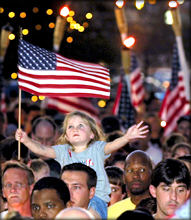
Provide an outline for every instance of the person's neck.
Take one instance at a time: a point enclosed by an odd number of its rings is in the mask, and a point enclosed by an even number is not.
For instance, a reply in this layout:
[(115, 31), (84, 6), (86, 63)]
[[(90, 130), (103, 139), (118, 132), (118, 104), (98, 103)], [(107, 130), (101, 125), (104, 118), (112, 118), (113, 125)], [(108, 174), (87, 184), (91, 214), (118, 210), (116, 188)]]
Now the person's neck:
[(85, 151), (87, 149), (87, 145), (86, 144), (84, 145), (80, 145), (74, 146), (73, 144), (74, 149), (74, 152), (79, 153)]
[(153, 215), (154, 219), (158, 220), (159, 219), (164, 219), (162, 220), (166, 219), (169, 219), (169, 216), (164, 215), (158, 212), (157, 212)]
[(15, 211), (19, 212), (21, 216), (29, 217), (33, 216), (31, 214), (30, 201), (30, 200), (24, 204), (21, 204), (17, 206), (8, 206), (8, 211)]
[(150, 197), (149, 191), (147, 191), (143, 194), (139, 195), (132, 195), (132, 194), (129, 196), (131, 200), (132, 203), (136, 205), (140, 204), (139, 203), (142, 199), (146, 199), (146, 198)]

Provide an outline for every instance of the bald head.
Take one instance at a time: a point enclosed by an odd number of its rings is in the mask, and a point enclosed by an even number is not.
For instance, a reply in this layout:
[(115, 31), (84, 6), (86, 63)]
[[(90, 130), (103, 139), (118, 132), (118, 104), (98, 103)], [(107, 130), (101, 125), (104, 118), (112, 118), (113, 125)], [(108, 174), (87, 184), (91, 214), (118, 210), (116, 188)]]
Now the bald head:
[(56, 219), (95, 219), (91, 213), (87, 210), (83, 208), (79, 207), (70, 207), (72, 208), (67, 208), (62, 210), (57, 214)]
[(152, 171), (152, 162), (150, 158), (144, 151), (140, 150), (136, 150), (132, 152), (126, 157), (125, 164), (125, 169), (130, 163), (134, 162), (138, 162), (139, 164), (143, 164), (141, 165), (148, 166)]

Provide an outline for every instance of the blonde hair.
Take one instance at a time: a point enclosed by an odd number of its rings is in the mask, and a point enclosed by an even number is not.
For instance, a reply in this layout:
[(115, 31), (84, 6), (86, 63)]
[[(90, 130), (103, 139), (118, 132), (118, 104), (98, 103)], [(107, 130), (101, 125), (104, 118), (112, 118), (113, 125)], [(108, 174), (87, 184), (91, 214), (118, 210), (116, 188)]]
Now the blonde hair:
[[(70, 144), (70, 145), (72, 144), (68, 142), (65, 136), (66, 136), (66, 132), (69, 119), (70, 119), (75, 116), (78, 116), (82, 118), (82, 120), (88, 124), (90, 128), (94, 135), (94, 138), (90, 140), (90, 142), (88, 144), (89, 147), (89, 144), (99, 140), (105, 140), (105, 138), (103, 132), (99, 126), (98, 126), (93, 118), (86, 113), (79, 111), (73, 111), (75, 112), (68, 113), (65, 118), (63, 124), (62, 128), (63, 132), (62, 134), (57, 141), (57, 144)], [(73, 147), (72, 150), (74, 150)]]

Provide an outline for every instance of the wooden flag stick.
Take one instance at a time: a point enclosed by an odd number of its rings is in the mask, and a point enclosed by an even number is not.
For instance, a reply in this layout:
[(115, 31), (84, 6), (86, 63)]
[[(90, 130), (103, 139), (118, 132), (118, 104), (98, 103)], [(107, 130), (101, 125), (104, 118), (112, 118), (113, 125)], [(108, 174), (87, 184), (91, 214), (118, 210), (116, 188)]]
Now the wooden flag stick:
[[(128, 28), (127, 17), (126, 19), (124, 8), (119, 8), (115, 7), (115, 13), (116, 21), (120, 34), (122, 43), (123, 45), (123, 42), (128, 35)], [(129, 69), (130, 67), (130, 53), (129, 49), (123, 47), (121, 52), (122, 62), (123, 67), (126, 74), (127, 74), (131, 71)]]
[[(18, 115), (19, 113), (18, 118), (18, 127), (20, 130), (21, 126), (21, 90), (19, 87), (19, 104), (18, 102), (19, 106), (19, 112)], [(18, 144), (18, 159), (20, 162), (20, 155), (21, 147), (21, 143), (19, 139)]]

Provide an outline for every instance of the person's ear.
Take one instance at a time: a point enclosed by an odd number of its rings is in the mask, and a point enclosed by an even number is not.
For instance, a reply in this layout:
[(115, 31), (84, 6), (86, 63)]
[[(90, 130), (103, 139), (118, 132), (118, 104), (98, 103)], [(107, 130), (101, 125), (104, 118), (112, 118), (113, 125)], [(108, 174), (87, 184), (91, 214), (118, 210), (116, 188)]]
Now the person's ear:
[(90, 136), (90, 139), (93, 139), (95, 136), (93, 132), (92, 132)]
[(152, 196), (152, 197), (156, 198), (156, 187), (152, 185), (150, 185), (149, 188), (150, 193)]
[(66, 205), (66, 208), (68, 208), (72, 207), (72, 203), (73, 204), (71, 200), (69, 200)]
[(95, 187), (91, 187), (90, 190), (89, 199), (92, 199), (95, 194), (96, 187), (95, 189)]

